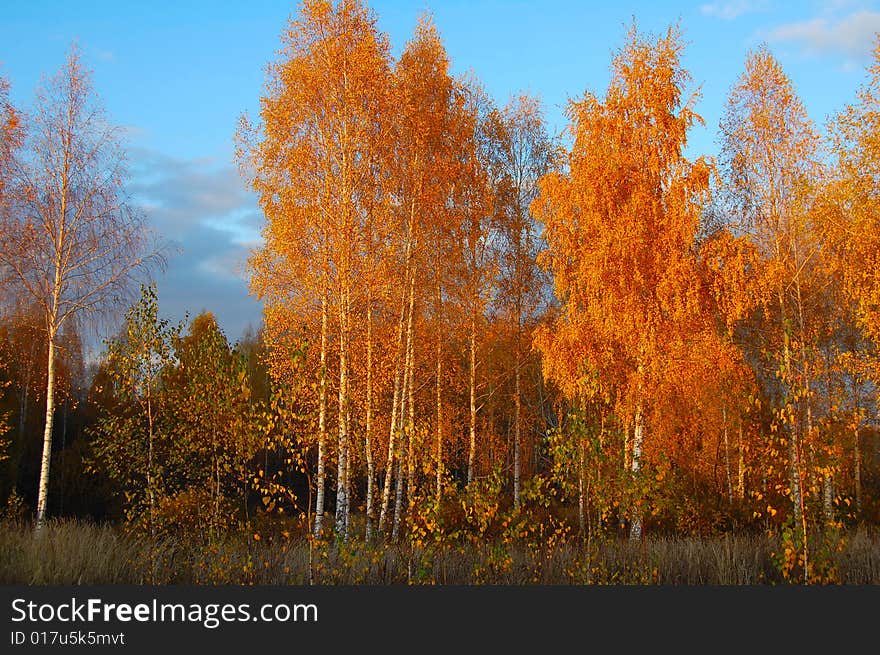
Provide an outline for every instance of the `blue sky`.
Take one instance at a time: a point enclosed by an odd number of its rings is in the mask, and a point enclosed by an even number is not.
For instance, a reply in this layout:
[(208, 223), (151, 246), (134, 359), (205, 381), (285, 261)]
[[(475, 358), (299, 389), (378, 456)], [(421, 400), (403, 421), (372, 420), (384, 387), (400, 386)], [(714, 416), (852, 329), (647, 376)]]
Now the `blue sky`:
[[(131, 188), (153, 225), (180, 248), (159, 280), (162, 312), (175, 320), (208, 309), (214, 312), (231, 339), (237, 339), (248, 324), (259, 324), (261, 307), (248, 293), (243, 268), (249, 249), (258, 243), (262, 219), (254, 197), (245, 190), (233, 161), (233, 135), (241, 112), (256, 113), (266, 64), (274, 59), (286, 20), (298, 10), (297, 2), (270, 0), (235, 2), (192, 0), (140, 2), (31, 0), (5, 0), (0, 23), (0, 71), (12, 84), (12, 100), (26, 110), (41, 76), (58, 69), (71, 42), (76, 39), (113, 122), (125, 126), (132, 175)], [(658, 32), (679, 20), (688, 43), (684, 61), (703, 97), (697, 105), (707, 124), (691, 133), (691, 154), (715, 154), (718, 123), (727, 92), (741, 73), (748, 50), (766, 41), (793, 81), (811, 116), (819, 126), (852, 99), (864, 78), (876, 32), (880, 31), (880, 2), (845, 0), (786, 2), (775, 0), (705, 0), (694, 2), (632, 2), (473, 0), (425, 1), (375, 0), (370, 2), (397, 55), (411, 34), (419, 14), (430, 9), (447, 46), (455, 72), (473, 71), (500, 104), (521, 90), (541, 96), (552, 131), (565, 128), (564, 104), (588, 90), (601, 95), (607, 85), (610, 59), (634, 17), (641, 30)]]

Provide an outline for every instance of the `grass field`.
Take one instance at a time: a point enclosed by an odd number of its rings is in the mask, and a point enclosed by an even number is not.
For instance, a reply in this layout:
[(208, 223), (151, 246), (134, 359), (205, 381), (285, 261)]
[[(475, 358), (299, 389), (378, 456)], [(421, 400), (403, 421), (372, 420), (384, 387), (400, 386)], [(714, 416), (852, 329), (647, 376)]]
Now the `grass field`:
[[(258, 539), (252, 534), (239, 534), (220, 540), (166, 537), (151, 546), (148, 539), (124, 532), (120, 527), (57, 519), (38, 537), (28, 523), (6, 522), (0, 525), (0, 584), (232, 584), (236, 585), (375, 584), (477, 584), (758, 585), (787, 583), (779, 559), (783, 548), (776, 537), (763, 535), (692, 538), (658, 537), (635, 543), (618, 539), (584, 541), (574, 538), (554, 545), (471, 542), (421, 547), (405, 545), (368, 546), (356, 540), (347, 544), (311, 543), (305, 539)], [(861, 529), (849, 532), (824, 551), (825, 582), (845, 584), (880, 584), (880, 532)]]

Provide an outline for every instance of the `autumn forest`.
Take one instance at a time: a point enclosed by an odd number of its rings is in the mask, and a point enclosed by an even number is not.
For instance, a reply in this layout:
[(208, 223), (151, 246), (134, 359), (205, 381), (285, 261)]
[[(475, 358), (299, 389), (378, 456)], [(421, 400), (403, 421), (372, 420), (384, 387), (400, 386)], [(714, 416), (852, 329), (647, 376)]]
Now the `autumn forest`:
[[(129, 177), (121, 132), (107, 115), (77, 47), (37, 92), (31, 110), (12, 106), (6, 81), (0, 82), (0, 581), (33, 583), (612, 583), (880, 583), (880, 39), (858, 94), (824, 125), (813, 124), (789, 76), (766, 44), (749, 52), (716, 129), (717, 156), (690, 154), (689, 134), (701, 123), (699, 84), (681, 64), (688, 40), (679, 22), (657, 35), (641, 30), (635, 18), (610, 59), (607, 89), (582, 93), (588, 81), (573, 79), (565, 133), (550, 134), (541, 98), (524, 93), (499, 102), (473, 74), (455, 76), (439, 29), (426, 13), (397, 57), (374, 12), (361, 0), (305, 0), (282, 31), (276, 59), (267, 65), (258, 115), (241, 115), (233, 140), (242, 181), (256, 194), (263, 217), (262, 241), (247, 263), (250, 290), (263, 304), (263, 323), (234, 340), (208, 311), (177, 323), (166, 318), (155, 281), (176, 254), (126, 190)], [(111, 334), (90, 356), (87, 332), (100, 324)]]

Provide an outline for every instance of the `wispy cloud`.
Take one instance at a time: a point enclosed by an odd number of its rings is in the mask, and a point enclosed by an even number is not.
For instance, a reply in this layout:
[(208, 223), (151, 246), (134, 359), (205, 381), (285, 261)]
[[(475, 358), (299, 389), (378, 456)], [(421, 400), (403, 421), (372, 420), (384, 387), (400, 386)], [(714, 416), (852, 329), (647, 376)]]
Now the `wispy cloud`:
[(850, 57), (863, 58), (872, 52), (880, 27), (880, 12), (866, 11), (859, 11), (837, 20), (822, 17), (781, 25), (768, 32), (766, 37), (769, 42), (791, 42), (799, 45), (805, 54), (814, 55), (841, 54)]
[(210, 225), (220, 230), (229, 232), (231, 240), (238, 235), (243, 239), (252, 239), (260, 219), (255, 196), (247, 190), (236, 169), (230, 165), (219, 165), (210, 158), (190, 159), (174, 158), (158, 152), (142, 149), (131, 149), (132, 182), (128, 189), (142, 205), (148, 208), (153, 224), (170, 238), (177, 239), (198, 230), (199, 226)]
[(236, 339), (248, 324), (257, 324), (260, 319), (260, 304), (248, 294), (245, 265), (252, 248), (259, 245), (262, 217), (254, 195), (247, 190), (236, 169), (230, 165), (221, 165), (209, 158), (183, 159), (144, 149), (130, 149), (132, 179), (129, 190), (136, 202), (143, 208), (152, 227), (178, 247), (179, 254), (171, 257), (166, 272), (158, 281), (163, 314), (180, 319), (187, 313), (191, 316), (204, 309), (212, 311), (231, 339)]
[(700, 6), (700, 12), (704, 15), (725, 20), (733, 20), (745, 14), (765, 10), (765, 3), (754, 0), (728, 0), (724, 2), (716, 2), (708, 4), (704, 4)]

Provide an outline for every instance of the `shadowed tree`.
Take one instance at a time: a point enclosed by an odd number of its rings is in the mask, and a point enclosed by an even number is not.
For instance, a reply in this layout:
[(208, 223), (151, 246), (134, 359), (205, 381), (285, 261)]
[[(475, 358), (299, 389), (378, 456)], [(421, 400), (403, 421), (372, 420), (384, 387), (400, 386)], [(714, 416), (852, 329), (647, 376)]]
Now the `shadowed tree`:
[[(12, 158), (21, 143), (22, 132), (21, 117), (18, 111), (10, 104), (8, 96), (9, 85), (4, 78), (0, 77), (0, 229), (4, 229), (7, 223), (5, 217), (6, 212), (9, 211), (8, 192)], [(5, 278), (7, 274), (6, 270), (0, 267), (0, 300), (6, 305), (9, 299), (7, 295), (8, 290)], [(5, 415), (0, 415), (0, 436), (8, 430), (9, 426)], [(0, 459), (5, 459), (7, 441), (0, 439)], [(5, 362), (0, 358), (0, 372), (5, 372)], [(0, 383), (0, 390), (9, 383)]]
[(501, 134), (499, 140), (500, 179), (497, 191), (499, 198), (498, 219), (501, 248), (499, 271), (499, 303), (512, 326), (514, 343), (513, 440), (513, 498), (515, 508), (520, 506), (521, 472), (522, 398), (522, 373), (524, 354), (524, 337), (526, 326), (536, 314), (545, 282), (536, 261), (540, 241), (536, 224), (530, 212), (530, 207), (538, 192), (538, 180), (549, 171), (555, 151), (554, 146), (547, 134), (541, 106), (538, 100), (521, 94), (510, 101), (498, 115)]

